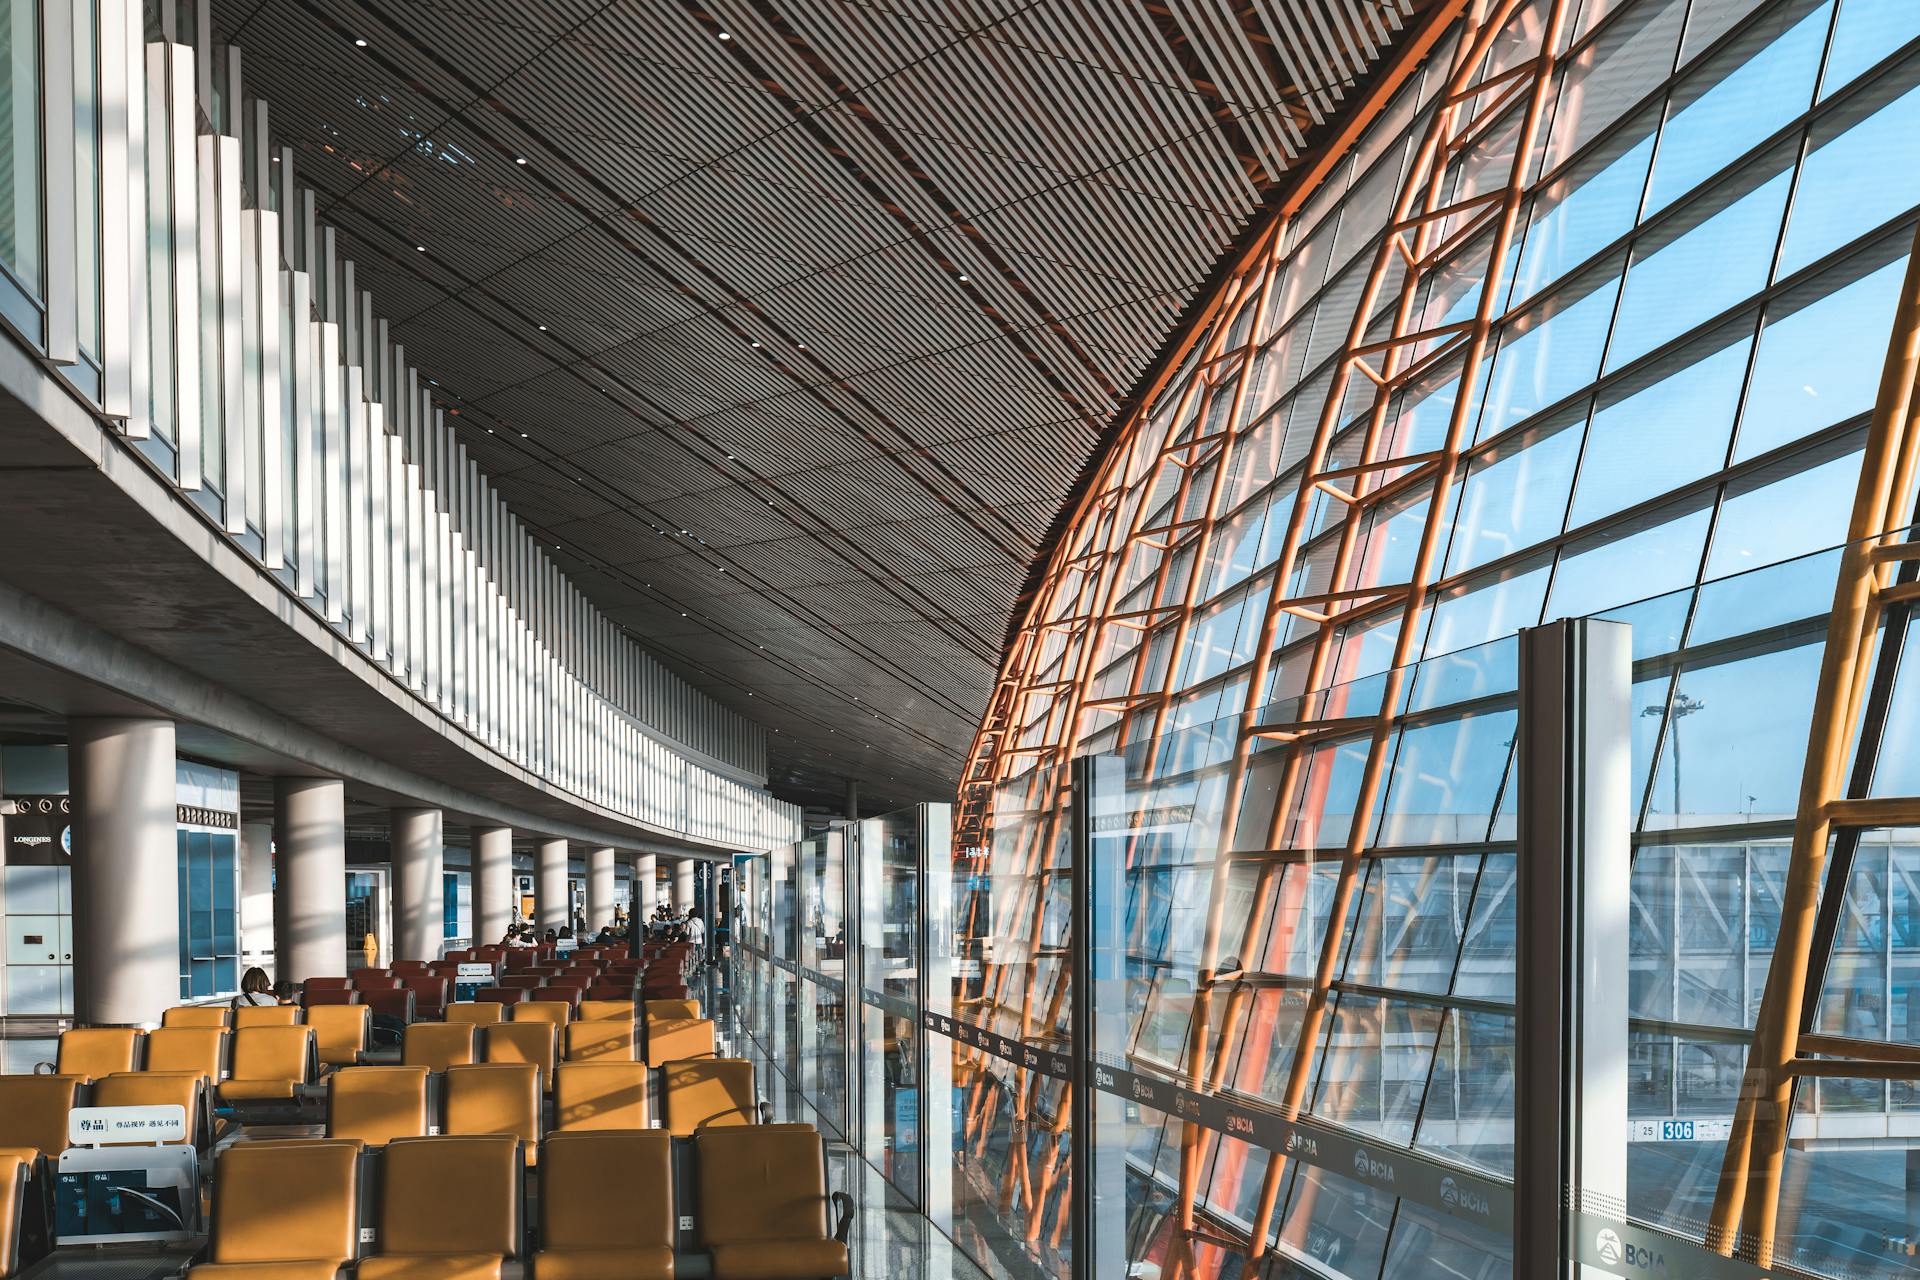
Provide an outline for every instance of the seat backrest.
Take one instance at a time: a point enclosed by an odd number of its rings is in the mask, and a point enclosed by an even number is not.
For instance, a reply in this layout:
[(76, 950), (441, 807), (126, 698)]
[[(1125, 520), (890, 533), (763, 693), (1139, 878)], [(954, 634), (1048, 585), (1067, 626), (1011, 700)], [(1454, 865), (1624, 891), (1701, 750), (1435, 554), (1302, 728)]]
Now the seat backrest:
[(636, 1129), (627, 1131), (565, 1132), (550, 1136), (541, 1155), (541, 1239), (543, 1248), (613, 1250), (644, 1248), (672, 1249), (676, 1240), (670, 1136), (663, 1130)]
[(657, 1018), (665, 1020), (692, 1019), (701, 1017), (699, 1002), (693, 999), (646, 999), (644, 1003), (645, 1016), (651, 1021)]
[(56, 1073), (96, 1079), (115, 1073), (134, 1071), (137, 1067), (141, 1035), (135, 1028), (106, 1027), (102, 1028), (76, 1028), (65, 1031), (59, 1037)]
[(540, 999), (541, 993), (536, 993), (535, 999), (515, 1005), (511, 1010), (510, 1019), (515, 1022), (543, 1021), (562, 1028), (569, 1022), (572, 1009), (571, 1003), (565, 1000)]
[(353, 1256), (357, 1234), (357, 1167), (359, 1143), (299, 1138), (295, 1140), (240, 1142), (227, 1147), (217, 1159), (213, 1198), (211, 1262), (219, 1264), (313, 1261), (343, 1264)]
[(391, 972), (397, 977), (414, 974), (423, 974), (429, 971), (431, 962), (424, 960), (398, 960), (391, 967)]
[(637, 1054), (633, 1023), (626, 1021), (601, 1020), (576, 1022), (566, 1027), (565, 1057), (569, 1061), (609, 1060), (618, 1061), (634, 1061)]
[(516, 1004), (526, 1000), (529, 994), (527, 988), (501, 987), (480, 988), (475, 995), (476, 1002), (503, 1004)]
[[(782, 1241), (823, 1240), (829, 1237), (828, 1214), (829, 1196), (822, 1144), (818, 1133), (808, 1127), (782, 1125), (704, 1131), (694, 1140), (700, 1204), (710, 1207), (698, 1219), (700, 1239), (707, 1246)], [(710, 1206), (728, 1206), (728, 1211), (713, 1213)]]
[(537, 1067), (523, 1063), (486, 1063), (449, 1067), (444, 1077), (445, 1134), (511, 1134), (532, 1147), (539, 1141), (542, 1104), (542, 1075)]
[(664, 1069), (662, 1095), (667, 1126), (676, 1137), (688, 1137), (711, 1128), (750, 1125), (755, 1122), (756, 1100), (754, 1069), (751, 1061), (740, 1059), (699, 1059), (668, 1062)]
[(647, 1095), (647, 1067), (638, 1062), (601, 1060), (579, 1062), (571, 1061), (558, 1064), (554, 1078), (554, 1118), (557, 1132), (568, 1132), (650, 1128)]
[(575, 1017), (582, 1021), (634, 1021), (635, 1005), (631, 999), (583, 999), (575, 1012)]
[(354, 990), (364, 991), (399, 990), (403, 984), (401, 978), (386, 973), (362, 973), (352, 978)]
[(25, 1152), (0, 1152), (0, 1276), (10, 1277), (18, 1273), (27, 1228), (26, 1209), (28, 1176), (33, 1164)]
[(318, 990), (346, 990), (352, 987), (353, 979), (343, 976), (315, 976), (307, 979), (301, 984), (304, 992), (310, 992)]
[(541, 973), (523, 970), (505, 974), (496, 979), (499, 987), (512, 989), (533, 990), (545, 984), (546, 976)]
[(502, 1021), (504, 1006), (497, 1002), (484, 1002), (474, 1001), (449, 1003), (444, 1010), (445, 1020), (450, 1023), (463, 1023), (471, 1025), (484, 1025)]
[(232, 1077), (237, 1080), (289, 1080), (304, 1083), (309, 1081), (314, 1049), (313, 1029), (306, 1026), (258, 1026), (238, 1030), (233, 1033)]
[(370, 1037), (372, 1009), (364, 1005), (317, 1006), (308, 1011), (308, 1025), (315, 1032), (317, 1050), (322, 1063), (353, 1065), (366, 1048)]
[(45, 1075), (0, 1075), (0, 1148), (32, 1148), (44, 1155), (56, 1157), (67, 1147), (68, 1113), (74, 1104), (77, 1088), (85, 1082), (78, 1076)]
[(399, 1139), (389, 1144), (382, 1156), (379, 1203), (379, 1254), (384, 1257), (461, 1254), (515, 1257), (519, 1254), (522, 1160), (519, 1143), (508, 1135), (463, 1135)]
[(451, 1066), (468, 1064), (474, 1061), (475, 1043), (475, 1028), (471, 1023), (457, 1022), (434, 1023), (417, 1022), (407, 1026), (403, 1035), (402, 1061), (404, 1065), (425, 1067), (432, 1071), (443, 1071)]
[(206, 1078), (196, 1071), (146, 1071), (111, 1075), (94, 1082), (89, 1103), (96, 1107), (180, 1105), (186, 1113), (186, 1136), (180, 1142), (193, 1143), (199, 1133), (200, 1099), (206, 1086)]
[(415, 998), (412, 990), (372, 991), (362, 993), (362, 1004), (373, 1014), (394, 1018), (404, 1023), (411, 1023), (415, 1015)]
[(301, 1000), (302, 1006), (308, 1008), (319, 1006), (346, 1005), (354, 1005), (362, 1002), (364, 993), (356, 989), (330, 989), (309, 989), (303, 992)]
[(340, 1068), (328, 1076), (327, 1115), (327, 1137), (354, 1139), (370, 1145), (381, 1145), (399, 1137), (422, 1136), (428, 1133), (427, 1067), (402, 1065)]
[(716, 1054), (716, 1040), (715, 1023), (706, 1019), (651, 1020), (648, 1025), (644, 1044), (645, 1058), (649, 1065), (658, 1068), (676, 1061), (698, 1058), (713, 1058)]
[(488, 1026), (483, 1029), (483, 1060), (488, 1063), (529, 1063), (539, 1068), (543, 1079), (550, 1079), (556, 1055), (557, 1029), (552, 1023), (544, 1021), (516, 1021)]
[(219, 1027), (163, 1027), (147, 1034), (145, 1068), (152, 1072), (195, 1071), (210, 1081), (219, 1081), (223, 1070), (229, 1032)]
[(227, 1028), (231, 1022), (231, 1010), (225, 1005), (202, 1005), (198, 1006), (175, 1006), (164, 1011), (161, 1025), (165, 1028)]
[(296, 1025), (300, 1020), (301, 1009), (291, 1005), (267, 1005), (263, 1006), (244, 1006), (234, 1010), (232, 1025), (235, 1030), (262, 1027), (283, 1027)]
[(447, 1001), (449, 986), (447, 978), (430, 974), (408, 975), (403, 981), (404, 987), (414, 994), (416, 1008), (422, 1016), (438, 1016)]

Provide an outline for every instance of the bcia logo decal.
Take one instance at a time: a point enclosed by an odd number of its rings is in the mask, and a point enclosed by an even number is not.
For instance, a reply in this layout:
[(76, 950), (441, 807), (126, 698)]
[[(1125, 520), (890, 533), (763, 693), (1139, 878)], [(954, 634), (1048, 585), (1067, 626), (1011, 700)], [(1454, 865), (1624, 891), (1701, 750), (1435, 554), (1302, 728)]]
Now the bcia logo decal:
[(1490, 1205), (1482, 1192), (1470, 1187), (1462, 1188), (1451, 1175), (1442, 1179), (1440, 1186), (1440, 1198), (1447, 1207), (1485, 1216), (1490, 1213)]
[(1620, 1238), (1613, 1230), (1604, 1228), (1596, 1236), (1596, 1249), (1602, 1261), (1611, 1264), (1622, 1262), (1623, 1248)]
[(1111, 1072), (1103, 1068), (1096, 1066), (1094, 1072), (1096, 1085), (1103, 1087), (1112, 1087), (1115, 1082), (1115, 1078)]
[(1395, 1170), (1393, 1164), (1375, 1158), (1364, 1148), (1355, 1152), (1353, 1164), (1355, 1173), (1361, 1177), (1391, 1184), (1395, 1181)]
[(1304, 1154), (1310, 1158), (1318, 1158), (1317, 1140), (1298, 1131), (1294, 1131), (1289, 1136), (1286, 1149), (1289, 1154)]
[(1132, 1082), (1132, 1094), (1137, 1100), (1152, 1098), (1155, 1090), (1146, 1081), (1136, 1080)]

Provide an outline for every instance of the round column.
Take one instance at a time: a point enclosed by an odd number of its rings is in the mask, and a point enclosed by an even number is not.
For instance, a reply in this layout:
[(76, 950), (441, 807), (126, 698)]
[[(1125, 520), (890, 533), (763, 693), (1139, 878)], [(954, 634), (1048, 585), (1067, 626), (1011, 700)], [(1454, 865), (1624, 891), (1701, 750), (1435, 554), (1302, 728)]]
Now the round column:
[(517, 918), (512, 850), (513, 831), (506, 827), (476, 827), (472, 833), (472, 862), (473, 942), (477, 945), (499, 942)]
[(568, 885), (568, 843), (564, 840), (547, 840), (539, 843), (536, 850), (536, 868), (535, 895), (536, 927), (543, 935), (549, 928), (556, 931), (571, 924)]
[(317, 976), (346, 976), (345, 812), (343, 783), (333, 779), (284, 777), (275, 779), (277, 874), (275, 901), (275, 941), (280, 979), (298, 982)]
[(693, 859), (683, 858), (676, 862), (673, 869), (674, 873), (673, 899), (676, 910), (683, 913), (694, 905), (694, 881), (695, 863)]
[(443, 819), (440, 809), (396, 809), (391, 813), (390, 838), (394, 891), (394, 960), (439, 960), (444, 940), (444, 862)]
[(609, 847), (590, 849), (587, 859), (587, 900), (586, 911), (588, 930), (595, 934), (612, 924), (614, 918), (616, 878), (615, 851)]
[(70, 776), (74, 822), (71, 956), (76, 1025), (157, 1025), (164, 1010), (180, 1001), (177, 813), (174, 724), (164, 719), (77, 719), (70, 723)]
[(636, 855), (634, 866), (633, 910), (636, 920), (642, 924), (651, 919), (659, 903), (658, 873), (656, 857), (652, 854)]
[(276, 972), (274, 952), (272, 822), (243, 823), (240, 838), (241, 869), (239, 919), (242, 969), (258, 965), (272, 975)]

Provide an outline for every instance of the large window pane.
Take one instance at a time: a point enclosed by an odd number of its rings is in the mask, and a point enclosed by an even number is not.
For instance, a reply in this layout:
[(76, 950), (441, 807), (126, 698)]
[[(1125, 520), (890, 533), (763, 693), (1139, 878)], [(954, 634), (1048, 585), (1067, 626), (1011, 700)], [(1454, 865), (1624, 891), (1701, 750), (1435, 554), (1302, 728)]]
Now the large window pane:
[(12, 3), (0, 19), (0, 75), (7, 77), (0, 87), (0, 193), (0, 258), (33, 293), (42, 291), (40, 204), (40, 94), (38, 4)]
[(1780, 273), (1783, 277), (1809, 264), (1920, 202), (1920, 87), (1920, 63), (1911, 62), (1842, 104), (1815, 125), (1797, 189), (1781, 254)]

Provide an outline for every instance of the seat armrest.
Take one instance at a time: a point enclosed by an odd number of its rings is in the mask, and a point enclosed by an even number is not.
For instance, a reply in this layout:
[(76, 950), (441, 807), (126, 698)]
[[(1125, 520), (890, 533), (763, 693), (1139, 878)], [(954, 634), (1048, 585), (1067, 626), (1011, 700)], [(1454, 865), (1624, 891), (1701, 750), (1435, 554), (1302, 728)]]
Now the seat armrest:
[(761, 1099), (756, 1106), (760, 1123), (764, 1125), (773, 1123), (773, 1110), (769, 1100)]
[(855, 1205), (851, 1196), (845, 1191), (834, 1191), (830, 1198), (839, 1212), (834, 1233), (835, 1240), (844, 1245), (848, 1244), (852, 1222), (855, 1214)]
[(35, 1064), (33, 1070), (33, 1074), (38, 1075), (53, 1075), (57, 1073), (56, 1064), (51, 1062), (40, 1062)]

